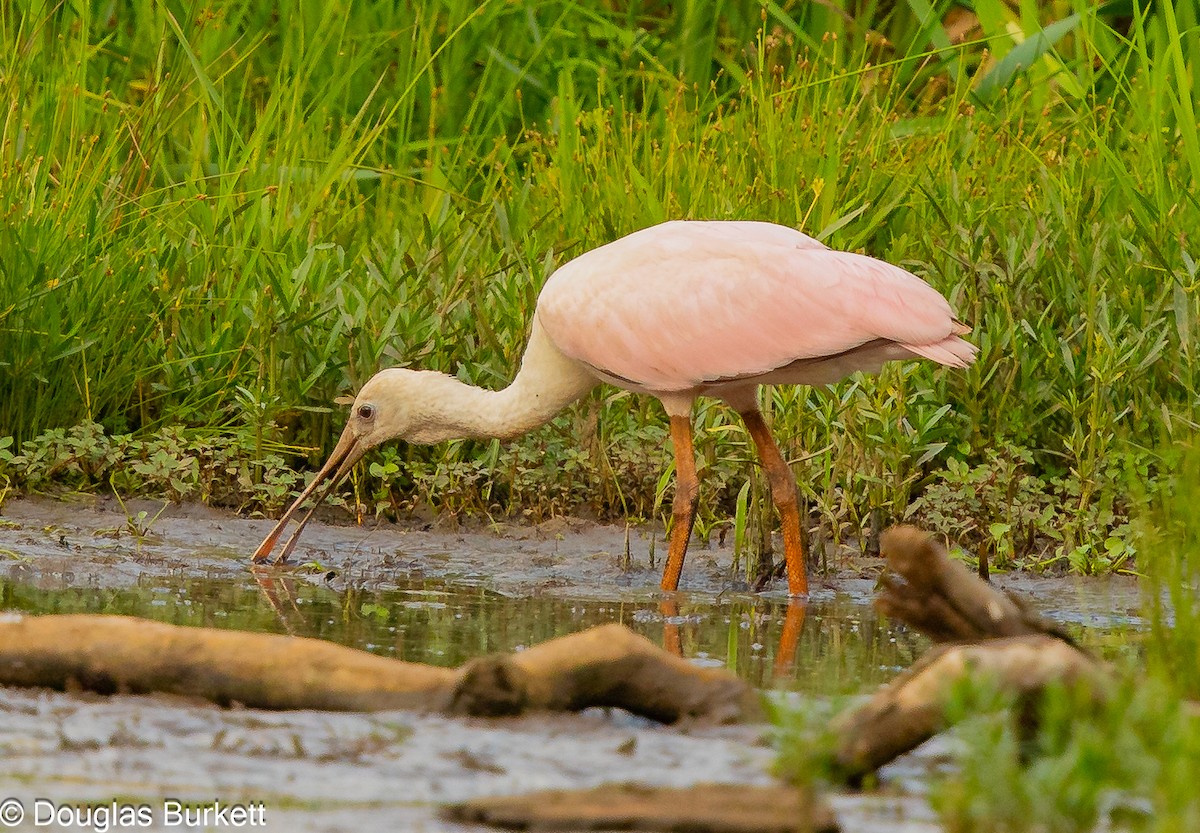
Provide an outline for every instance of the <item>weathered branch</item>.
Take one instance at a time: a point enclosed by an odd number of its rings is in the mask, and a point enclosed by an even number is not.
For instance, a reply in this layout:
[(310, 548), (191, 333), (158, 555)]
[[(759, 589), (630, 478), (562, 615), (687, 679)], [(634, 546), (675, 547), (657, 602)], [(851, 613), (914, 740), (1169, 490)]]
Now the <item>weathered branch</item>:
[(837, 717), (833, 727), (837, 735), (836, 765), (849, 781), (854, 782), (947, 728), (946, 710), (954, 690), (965, 680), (991, 680), (998, 688), (1026, 699), (1037, 695), (1053, 682), (1080, 682), (1103, 698), (1109, 679), (1107, 670), (1076, 646), (1060, 629), (1037, 616), (1016, 598), (994, 588), (949, 557), (945, 549), (926, 534), (912, 527), (896, 527), (885, 532), (880, 543), (892, 573), (884, 577), (876, 606), (882, 613), (902, 620), (939, 642), (948, 643), (933, 649), (905, 672), (878, 691), (868, 702)]
[(998, 639), (975, 644), (938, 646), (922, 657), (915, 665), (879, 690), (868, 702), (838, 716), (832, 725), (838, 740), (835, 756), (836, 768), (852, 784), (948, 727), (947, 710), (956, 689), (966, 681), (990, 681), (997, 689), (1015, 694), (1019, 699), (1034, 697), (1052, 683), (1082, 682), (1097, 696), (1103, 696), (1109, 681), (1107, 671), (1083, 652), (1054, 637), (1040, 634)]
[(551, 641), (522, 652), (479, 658), (456, 670), (402, 662), (315, 639), (204, 628), (181, 627), (129, 617), (85, 615), (9, 616), (0, 621), (0, 684), (115, 693), (160, 692), (197, 697), (220, 704), (236, 703), (264, 709), (317, 709), (365, 711), (415, 709), (477, 715), (514, 714), (531, 710), (578, 710), (593, 706), (614, 706), (664, 722), (682, 720), (726, 722), (759, 716), (757, 696), (749, 686), (724, 670), (699, 668), (670, 655), (621, 625), (606, 625)]
[(17, 686), (88, 690), (104, 694), (160, 692), (195, 697), (224, 705), (234, 703), (263, 709), (315, 709), (369, 711), (393, 709), (442, 709), (458, 676), (455, 670), (401, 662), (319, 640), (270, 634), (175, 626), (132, 617), (96, 615), (7, 616), (0, 623), (0, 683)]
[(513, 699), (524, 702), (526, 709), (576, 711), (593, 706), (618, 707), (665, 723), (687, 720), (725, 723), (761, 716), (758, 695), (747, 684), (723, 669), (701, 668), (667, 652), (620, 624), (600, 626), (541, 644), (515, 654), (500, 654), (465, 663), (449, 709), (457, 713), (486, 714), (498, 702), (503, 708), (505, 690), (521, 691)]
[(881, 551), (886, 557), (889, 570), (881, 579), (882, 591), (874, 604), (886, 616), (902, 620), (937, 642), (970, 641), (1035, 634), (1047, 634), (1067, 642), (1073, 642), (1063, 630), (1035, 614), (1017, 597), (999, 590), (980, 579), (961, 563), (950, 558), (945, 548), (925, 532), (910, 526), (897, 526), (885, 531), (881, 538)]

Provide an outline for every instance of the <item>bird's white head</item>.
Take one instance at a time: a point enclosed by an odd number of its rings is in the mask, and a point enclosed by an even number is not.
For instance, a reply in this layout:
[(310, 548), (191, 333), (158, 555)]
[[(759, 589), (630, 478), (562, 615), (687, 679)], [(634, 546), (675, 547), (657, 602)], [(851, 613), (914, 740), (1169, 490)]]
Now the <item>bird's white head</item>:
[(356, 445), (365, 451), (392, 439), (407, 439), (414, 425), (413, 413), (414, 409), (414, 388), (420, 387), (419, 378), (426, 373), (400, 368), (392, 368), (381, 371), (368, 380), (354, 399), (345, 430), (354, 436)]
[[(445, 418), (444, 399), (448, 392), (462, 387), (461, 383), (442, 373), (393, 368), (379, 372), (366, 383), (355, 398), (344, 430), (332, 453), (314, 479), (285, 513), (254, 555), (255, 562), (260, 562), (268, 557), (285, 525), (305, 501), (324, 485), (316, 501), (318, 506), (328, 494), (351, 470), (367, 451), (389, 440), (400, 439), (420, 443), (434, 443), (455, 435), (455, 430)], [(312, 512), (310, 511), (302, 521), (280, 558), (285, 558)]]
[(345, 430), (355, 436), (355, 445), (365, 451), (393, 439), (423, 444), (430, 444), (461, 436), (453, 418), (453, 407), (448, 407), (453, 396), (461, 392), (464, 385), (452, 377), (436, 371), (390, 368), (379, 372), (366, 383), (355, 398)]

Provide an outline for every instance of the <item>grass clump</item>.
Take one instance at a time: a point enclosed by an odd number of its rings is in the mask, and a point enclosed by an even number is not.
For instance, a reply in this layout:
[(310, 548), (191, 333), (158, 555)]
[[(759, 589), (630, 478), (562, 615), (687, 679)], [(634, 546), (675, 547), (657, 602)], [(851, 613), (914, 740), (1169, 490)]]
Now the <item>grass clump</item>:
[[(1200, 497), (1200, 454), (1193, 445), (1173, 449), (1166, 455), (1178, 461), (1179, 479), (1147, 489), (1144, 483), (1129, 483), (1130, 491), (1147, 495), (1147, 509), (1135, 522), (1144, 572), (1141, 623), (1102, 641), (1086, 636), (1098, 653), (1110, 655), (1111, 684), (1100, 691), (1067, 685), (1052, 686), (1035, 700), (1018, 702), (1013, 693), (1000, 691), (994, 681), (977, 677), (958, 685), (945, 712), (951, 730), (951, 763), (938, 762), (929, 796), (944, 829), (952, 833), (1073, 833), (1113, 830), (1170, 833), (1194, 830), (1200, 823), (1200, 796), (1195, 789), (1195, 776), (1200, 764), (1200, 566), (1195, 508)], [(830, 763), (837, 740), (828, 729), (832, 707), (825, 701), (806, 704), (804, 710), (780, 709), (772, 717), (781, 726), (779, 772), (803, 788), (833, 780)]]
[(1104, 706), (1099, 708), (1085, 695), (1060, 689), (1048, 692), (1039, 706), (1040, 728), (1031, 739), (1011, 711), (994, 711), (968, 722), (959, 732), (964, 751), (957, 756), (961, 770), (940, 780), (931, 798), (947, 831), (980, 831), (984, 833), (1086, 833), (1094, 830), (1181, 831), (1194, 829), (1200, 818), (1200, 802), (1193, 788), (1195, 768), (1200, 765), (1200, 720), (1183, 706), (1177, 694), (1158, 677), (1135, 682), (1132, 676), (1117, 688)]
[[(185, 425), (190, 437), (242, 437), (254, 487), (280, 447), (306, 449), (301, 468), (329, 449), (342, 417), (329, 404), (386, 364), (424, 365), (488, 387), (504, 384), (516, 367), (538, 290), (550, 271), (577, 253), (647, 224), (678, 217), (770, 219), (911, 268), (946, 294), (975, 331), (981, 361), (965, 374), (913, 364), (823, 390), (774, 390), (769, 408), (812, 511), (833, 539), (862, 539), (874, 523), (907, 516), (990, 547), (1013, 564), (1101, 571), (1128, 565), (1127, 496), (1113, 474), (1116, 459), (1156, 475), (1158, 440), (1197, 423), (1195, 241), (1200, 209), (1189, 185), (1200, 173), (1192, 95), (1198, 24), (1192, 7), (977, 2), (972, 12), (940, 3), (634, 3), (366, 2), (280, 11), (249, 0), (207, 7), (134, 1), (11, 4), (0, 10), (0, 85), (9, 104), (0, 133), (0, 436), (47, 445), (46, 432), (96, 423), (112, 438)], [(659, 412), (643, 399), (606, 389), (533, 436), (504, 447), (478, 442), (383, 452), (359, 476), (356, 499), (390, 514), (422, 502), (442, 511), (546, 515), (567, 510), (650, 518), (660, 511), (659, 475), (669, 462)], [(718, 407), (701, 409), (704, 530), (734, 515), (751, 456), (743, 429)], [(974, 481), (1010, 477), (997, 450), (1015, 450), (1011, 517), (991, 508), (960, 529), (952, 522), (987, 492)]]

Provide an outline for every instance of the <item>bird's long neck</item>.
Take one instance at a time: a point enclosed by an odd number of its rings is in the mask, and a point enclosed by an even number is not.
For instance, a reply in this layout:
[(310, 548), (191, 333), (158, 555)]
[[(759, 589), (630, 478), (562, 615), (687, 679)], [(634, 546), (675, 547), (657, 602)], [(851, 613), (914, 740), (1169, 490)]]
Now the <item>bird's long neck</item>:
[(563, 355), (544, 332), (535, 317), (529, 342), (519, 371), (510, 385), (497, 392), (462, 383), (453, 377), (441, 376), (437, 383), (436, 396), (430, 398), (424, 427), (409, 438), (418, 442), (432, 443), (459, 438), (512, 438), (528, 432), (546, 423), (565, 407), (596, 386), (599, 381), (583, 365)]

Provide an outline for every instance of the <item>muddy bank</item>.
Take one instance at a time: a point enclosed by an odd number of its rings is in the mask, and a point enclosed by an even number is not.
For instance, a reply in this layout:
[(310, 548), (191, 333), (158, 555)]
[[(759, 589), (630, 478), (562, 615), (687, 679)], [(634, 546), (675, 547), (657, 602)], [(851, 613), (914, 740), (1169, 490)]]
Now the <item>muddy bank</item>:
[(759, 730), (743, 728), (684, 734), (615, 713), (596, 712), (566, 718), (550, 715), (498, 721), (459, 720), (402, 712), (368, 715), (309, 712), (276, 713), (217, 709), (162, 697), (99, 698), (6, 689), (0, 697), (0, 791), (26, 799), (46, 797), (59, 801), (109, 801), (115, 796), (151, 801), (170, 796), (197, 800), (258, 801), (265, 803), (271, 830), (381, 829), (450, 831), (468, 828), (434, 819), (434, 805), (485, 795), (596, 785), (615, 779), (684, 787), (702, 778), (727, 783), (763, 783), (772, 752), (758, 741)]
[[(453, 530), (370, 522), (362, 526), (310, 523), (293, 558), (295, 574), (316, 577), (334, 587), (388, 588), (398, 579), (427, 578), (483, 587), (503, 595), (536, 595), (605, 600), (629, 596), (657, 595), (665, 543), (658, 529), (601, 524), (563, 517), (533, 527), (506, 523)], [(247, 575), (249, 555), (272, 526), (272, 521), (247, 519), (197, 504), (174, 505), (132, 500), (124, 508), (105, 496), (79, 495), (65, 500), (19, 499), (6, 501), (0, 511), (0, 557), (8, 557), (8, 574), (15, 580), (31, 579), (45, 586), (126, 586), (141, 577), (180, 575), (227, 578)], [(1128, 577), (1028, 576), (1015, 574), (994, 576), (995, 582), (1030, 596), (1034, 605), (1061, 619), (1091, 626), (1137, 624), (1137, 584)], [(833, 574), (814, 577), (812, 600), (818, 602), (836, 597), (868, 605), (882, 561), (843, 547), (833, 556)], [(732, 548), (692, 542), (680, 587), (683, 594), (740, 594), (749, 590), (743, 576), (731, 575)], [(757, 598), (784, 599), (787, 585), (781, 578)], [(651, 535), (657, 535), (655, 564), (650, 566)], [(142, 536), (130, 531), (130, 526), (149, 526)], [(136, 515), (147, 513), (139, 525)]]
[[(132, 530), (116, 501), (88, 497), (79, 501), (9, 500), (0, 514), (0, 607), (37, 612), (130, 613), (169, 622), (316, 636), (393, 657), (450, 666), (482, 653), (514, 650), (595, 624), (619, 620), (660, 644), (673, 632), (687, 657), (700, 664), (726, 664), (755, 686), (789, 688), (819, 695), (867, 691), (913, 661), (924, 641), (879, 619), (868, 606), (880, 561), (847, 556), (837, 574), (818, 578), (790, 652), (783, 645), (787, 617), (782, 584), (758, 597), (729, 575), (730, 549), (693, 547), (675, 611), (660, 607), (659, 570), (647, 565), (647, 533), (630, 532), (631, 567), (624, 567), (625, 528), (562, 520), (544, 526), (445, 531), (387, 526), (375, 529), (315, 524), (307, 530), (292, 570), (251, 573), (246, 560), (271, 525), (196, 506), (168, 507), (149, 529)], [(684, 787), (701, 782), (763, 784), (773, 755), (759, 728), (678, 731), (608, 711), (485, 722), (406, 713), (363, 715), (229, 711), (162, 698), (98, 698), (7, 689), (0, 692), (0, 793), (31, 800), (108, 801), (118, 795), (154, 802), (166, 797), (264, 801), (271, 829), (305, 831), (359, 829), (450, 831), (474, 829), (436, 817), (435, 805), (483, 796), (624, 782)], [(946, 747), (940, 739), (885, 771), (888, 792), (832, 798), (846, 830), (863, 831), (936, 831), (921, 788), (929, 769), (942, 765)], [(999, 577), (1030, 597), (1034, 606), (1077, 628), (1118, 626), (1136, 617), (1137, 591), (1132, 581)], [(153, 518), (162, 504), (133, 503), (128, 512)]]
[[(659, 563), (649, 566), (649, 534), (641, 529), (630, 530), (631, 564), (623, 565), (626, 529), (573, 519), (558, 519), (532, 527), (503, 524), (482, 528), (445, 531), (388, 524), (357, 527), (311, 523), (292, 559), (293, 564), (337, 573), (337, 585), (386, 587), (392, 578), (421, 576), (478, 584), (501, 594), (546, 594), (584, 598), (613, 598), (613, 590), (656, 590), (664, 544), (658, 541)], [(36, 568), (47, 575), (71, 573), (68, 581), (114, 587), (143, 575), (169, 575), (182, 570), (214, 577), (239, 575), (247, 572), (249, 555), (271, 527), (271, 521), (245, 519), (199, 505), (167, 506), (145, 501), (128, 502), (128, 513), (146, 512), (149, 530), (141, 537), (129, 530), (128, 516), (112, 498), (81, 496), (67, 501), (11, 500), (3, 506), (0, 547), (37, 561)], [(729, 578), (730, 549), (705, 550), (698, 546), (685, 571), (684, 588), (709, 593), (744, 590), (745, 584)], [(871, 589), (865, 580), (849, 589), (865, 594)]]
[[(615, 781), (683, 787), (698, 783), (769, 784), (765, 773), (774, 756), (758, 727), (726, 727), (683, 733), (613, 712), (593, 711), (577, 716), (544, 715), (499, 721), (457, 720), (403, 712), (363, 715), (310, 712), (278, 713), (222, 710), (161, 697), (96, 698), (6, 689), (0, 693), (0, 797), (16, 796), (29, 805), (34, 797), (72, 803), (123, 800), (156, 803), (167, 797), (199, 801), (264, 802), (269, 831), (403, 830), (454, 833), (480, 828), (437, 818), (436, 806), (488, 795), (515, 794), (534, 790), (584, 788)], [(936, 831), (920, 797), (887, 794), (833, 799), (848, 831), (917, 833)], [(923, 766), (936, 762), (936, 749), (892, 772), (893, 776), (915, 784)]]

